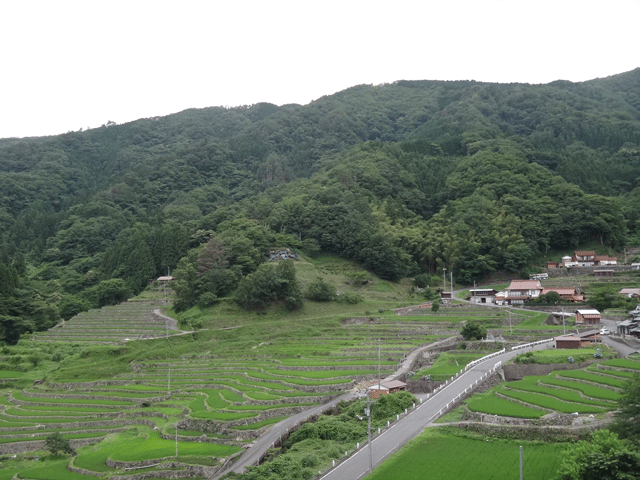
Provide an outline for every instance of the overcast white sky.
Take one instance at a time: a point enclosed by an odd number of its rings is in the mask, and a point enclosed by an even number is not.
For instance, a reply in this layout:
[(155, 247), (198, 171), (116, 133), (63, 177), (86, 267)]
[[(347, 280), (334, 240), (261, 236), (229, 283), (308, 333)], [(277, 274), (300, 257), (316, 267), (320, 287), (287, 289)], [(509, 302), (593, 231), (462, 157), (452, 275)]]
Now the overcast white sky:
[(170, 2), (161, 0), (56, 1), (3, 0), (0, 4), (0, 138), (51, 135), (100, 126), (110, 120), (119, 124), (145, 117), (165, 115), (193, 107), (249, 105), (260, 102), (303, 104), (358, 84), (377, 84), (409, 79), (544, 83), (563, 78), (576, 82), (625, 72), (640, 66), (638, 27), (640, 19), (640, 0), (397, 0), (384, 2), (352, 0), (259, 0), (183, 0)]

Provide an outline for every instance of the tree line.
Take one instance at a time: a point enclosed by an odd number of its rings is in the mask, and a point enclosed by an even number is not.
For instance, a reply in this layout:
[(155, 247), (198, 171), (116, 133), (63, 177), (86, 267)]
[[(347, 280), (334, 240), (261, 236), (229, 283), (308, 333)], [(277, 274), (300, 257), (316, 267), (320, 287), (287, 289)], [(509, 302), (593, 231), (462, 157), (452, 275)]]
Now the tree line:
[[(22, 333), (45, 328), (82, 310), (116, 302), (144, 289), (152, 278), (174, 271), (180, 308), (206, 304), (247, 287), (249, 279), (265, 278), (263, 265), (269, 248), (284, 247), (309, 253), (330, 252), (354, 260), (379, 277), (393, 281), (448, 268), (460, 282), (472, 283), (497, 270), (525, 271), (535, 257), (593, 242), (612, 250), (640, 241), (640, 105), (637, 101), (640, 69), (596, 82), (556, 82), (546, 85), (501, 85), (476, 82), (401, 82), (377, 86), (357, 86), (303, 106), (262, 104), (233, 108), (209, 108), (117, 125), (111, 122), (97, 129), (44, 138), (0, 140), (0, 270), (5, 280), (0, 308), (4, 340), (12, 342)], [(270, 295), (294, 305), (299, 292), (285, 288), (287, 274), (281, 271), (283, 282), (269, 287)], [(247, 304), (256, 307), (263, 301), (246, 294)]]

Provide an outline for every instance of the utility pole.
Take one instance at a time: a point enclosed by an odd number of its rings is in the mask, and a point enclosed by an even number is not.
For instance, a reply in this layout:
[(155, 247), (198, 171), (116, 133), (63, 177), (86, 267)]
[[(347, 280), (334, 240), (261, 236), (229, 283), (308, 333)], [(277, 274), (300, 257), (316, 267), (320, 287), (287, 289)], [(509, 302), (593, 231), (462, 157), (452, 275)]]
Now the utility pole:
[[(450, 271), (450, 289), (453, 294), (453, 284), (452, 275), (452, 271)], [(453, 304), (453, 296), (451, 296), (451, 301)]]
[(523, 480), (523, 447), (521, 446), (519, 447), (520, 453), (520, 480)]
[(562, 307), (562, 312), (563, 328), (563, 334), (567, 335), (566, 334), (565, 318), (564, 316), (564, 307)]
[[(371, 474), (373, 471), (372, 451), (371, 438), (371, 403), (369, 393), (367, 395), (367, 404), (365, 410), (365, 414), (367, 417), (367, 432), (368, 438), (369, 460), (369, 470)], [(378, 390), (378, 395), (380, 394), (380, 390)]]
[(380, 375), (380, 340), (379, 338), (378, 345), (378, 391), (380, 395), (381, 382)]
[(446, 268), (443, 267), (443, 280), (444, 284), (443, 293), (446, 292)]
[(510, 331), (511, 336), (512, 334), (512, 327), (511, 310), (511, 305), (509, 305), (509, 317)]

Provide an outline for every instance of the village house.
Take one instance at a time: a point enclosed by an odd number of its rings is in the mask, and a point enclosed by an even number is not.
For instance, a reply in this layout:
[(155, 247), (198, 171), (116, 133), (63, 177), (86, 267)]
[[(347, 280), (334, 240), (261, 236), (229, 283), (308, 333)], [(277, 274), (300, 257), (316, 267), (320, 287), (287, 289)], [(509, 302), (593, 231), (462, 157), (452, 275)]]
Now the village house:
[(475, 288), (470, 290), (470, 299), (471, 303), (482, 304), (496, 304), (496, 296), (499, 292), (493, 289), (487, 288)]
[(594, 309), (581, 309), (576, 311), (576, 325), (600, 325), (601, 321), (601, 315), (599, 311)]
[(604, 255), (599, 255), (601, 256), (595, 256), (594, 258), (595, 264), (600, 266), (613, 265), (617, 265), (617, 259), (618, 258)]
[(545, 295), (551, 292), (555, 292), (559, 294), (563, 301), (567, 301), (573, 303), (579, 303), (584, 302), (584, 295), (578, 294), (576, 288), (572, 287), (568, 287), (564, 288), (544, 288), (540, 295)]
[[(605, 255), (596, 255), (594, 251), (575, 251), (574, 256), (563, 256), (559, 265), (568, 268), (576, 266), (581, 267), (617, 265), (617, 258)], [(547, 262), (548, 264), (547, 268), (553, 268), (548, 265), (555, 262)]]
[(505, 289), (505, 293), (504, 302), (508, 305), (523, 305), (527, 300), (537, 298), (541, 293), (543, 289), (539, 280), (513, 280), (510, 285), (510, 286)]
[(595, 265), (595, 251), (575, 251), (574, 256), (574, 260), (578, 262), (578, 266), (591, 266)]
[[(640, 318), (637, 317), (632, 319), (626, 320), (617, 324), (617, 333), (620, 335), (628, 335), (639, 336), (640, 332)], [(633, 334), (632, 331), (636, 331)]]

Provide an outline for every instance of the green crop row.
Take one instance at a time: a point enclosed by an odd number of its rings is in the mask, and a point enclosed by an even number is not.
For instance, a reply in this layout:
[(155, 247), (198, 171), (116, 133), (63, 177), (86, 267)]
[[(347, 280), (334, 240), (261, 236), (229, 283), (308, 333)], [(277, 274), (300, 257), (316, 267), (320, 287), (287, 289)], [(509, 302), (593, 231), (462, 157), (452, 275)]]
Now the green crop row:
[(488, 395), (474, 397), (467, 402), (468, 407), (471, 411), (495, 415), (519, 418), (540, 418), (548, 412), (529, 407), (503, 398), (497, 397), (492, 393)]
[(629, 369), (636, 370), (640, 370), (640, 361), (629, 359), (611, 359), (601, 363), (605, 365), (616, 367)]
[(625, 381), (623, 380), (581, 370), (567, 370), (565, 371), (559, 371), (555, 372), (556, 376), (577, 379), (605, 385), (617, 388), (623, 388)]
[(607, 369), (597, 368), (599, 364), (591, 365), (585, 369), (590, 372), (594, 372), (600, 375), (605, 376), (620, 377), (625, 379), (629, 379), (634, 377), (637, 373), (620, 370)]
[(541, 379), (541, 383), (548, 385), (552, 385), (565, 388), (568, 388), (579, 391), (586, 396), (603, 400), (617, 401), (620, 397), (620, 393), (610, 389), (581, 382), (562, 380), (549, 376)]
[(615, 405), (607, 402), (584, 398), (576, 390), (568, 390), (560, 388), (546, 387), (541, 385), (519, 384), (516, 382), (511, 382), (506, 387), (510, 390), (514, 390), (537, 393), (554, 397), (564, 401), (604, 407), (614, 407)]
[(499, 392), (502, 395), (533, 405), (562, 413), (571, 413), (575, 412), (582, 413), (602, 413), (608, 409), (591, 405), (566, 402), (558, 398), (547, 395), (536, 393), (519, 391), (502, 388)]
[(61, 398), (37, 397), (28, 397), (17, 391), (12, 394), (15, 399), (24, 402), (60, 404), (98, 405), (127, 406), (136, 405), (132, 402), (108, 400), (90, 399), (81, 399), (69, 397)]

